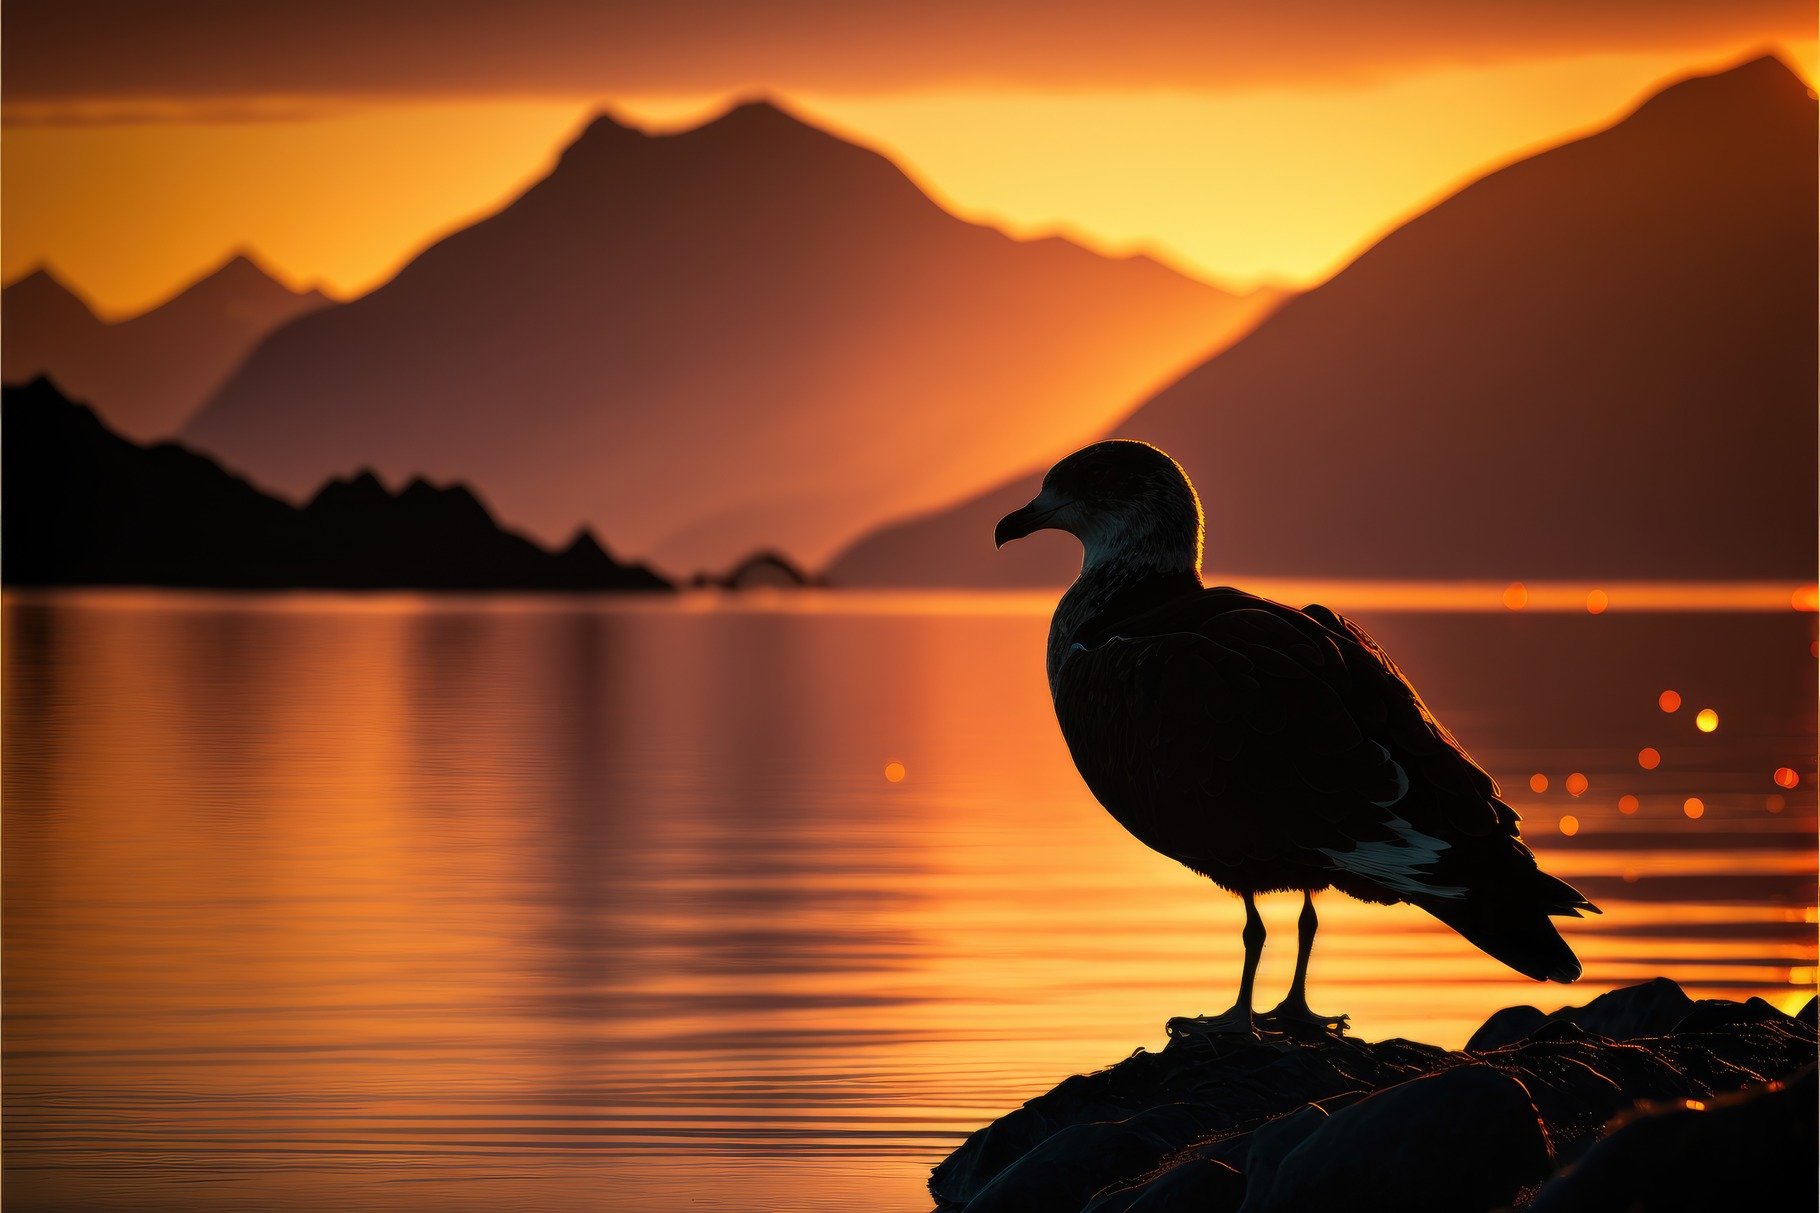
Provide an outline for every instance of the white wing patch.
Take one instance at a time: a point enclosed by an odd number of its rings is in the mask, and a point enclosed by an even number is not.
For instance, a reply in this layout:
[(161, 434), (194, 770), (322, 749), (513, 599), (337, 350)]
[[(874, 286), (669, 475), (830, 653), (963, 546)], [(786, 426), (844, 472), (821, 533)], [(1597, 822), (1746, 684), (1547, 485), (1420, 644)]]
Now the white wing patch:
[(1441, 853), (1449, 849), (1448, 843), (1421, 833), (1401, 817), (1394, 817), (1387, 823), (1399, 836), (1398, 840), (1361, 843), (1346, 851), (1321, 848), (1321, 852), (1342, 869), (1369, 879), (1399, 893), (1458, 899), (1466, 893), (1466, 888), (1427, 883), (1432, 877), (1431, 869)]

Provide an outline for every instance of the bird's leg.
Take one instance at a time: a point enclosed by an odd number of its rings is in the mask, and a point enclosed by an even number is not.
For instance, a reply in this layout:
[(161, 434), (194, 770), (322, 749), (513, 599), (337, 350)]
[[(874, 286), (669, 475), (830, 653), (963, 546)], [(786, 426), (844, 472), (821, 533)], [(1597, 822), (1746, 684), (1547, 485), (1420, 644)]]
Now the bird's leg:
[(1226, 1035), (1257, 1036), (1252, 1007), (1254, 979), (1266, 937), (1266, 931), (1252, 894), (1246, 892), (1242, 896), (1246, 911), (1246, 923), (1241, 937), (1244, 944), (1245, 953), (1237, 1004), (1228, 1011), (1215, 1016), (1173, 1017), (1166, 1025), (1166, 1031), (1172, 1039)]
[(1269, 1027), (1292, 1029), (1297, 1028), (1316, 1028), (1337, 1033), (1343, 1032), (1350, 1022), (1346, 1015), (1324, 1016), (1312, 1011), (1306, 1002), (1306, 984), (1307, 972), (1318, 922), (1310, 891), (1305, 891), (1304, 906), (1298, 920), (1298, 953), (1291, 987), (1287, 996), (1280, 1005), (1262, 1017)]

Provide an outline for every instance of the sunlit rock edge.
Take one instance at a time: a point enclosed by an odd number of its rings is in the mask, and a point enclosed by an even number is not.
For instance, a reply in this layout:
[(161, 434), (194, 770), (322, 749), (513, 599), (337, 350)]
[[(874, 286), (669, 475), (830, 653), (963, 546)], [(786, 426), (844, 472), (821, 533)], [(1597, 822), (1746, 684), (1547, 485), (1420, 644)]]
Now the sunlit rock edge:
[(1657, 978), (1548, 1015), (1531, 1006), (1496, 1012), (1459, 1052), (1399, 1039), (1369, 1043), (1348, 1039), (1175, 1041), (1157, 1053), (1141, 1049), (1101, 1072), (1075, 1076), (979, 1130), (935, 1168), (929, 1185), (940, 1209), (1055, 1213), (1250, 1213), (1313, 1208), (1469, 1211), (1518, 1208), (1557, 1213), (1618, 1207), (1641, 1209), (1752, 1207), (1793, 1197), (1812, 1208), (1816, 1181), (1815, 1002), (1792, 1018), (1764, 1001), (1691, 1000), (1672, 980)]

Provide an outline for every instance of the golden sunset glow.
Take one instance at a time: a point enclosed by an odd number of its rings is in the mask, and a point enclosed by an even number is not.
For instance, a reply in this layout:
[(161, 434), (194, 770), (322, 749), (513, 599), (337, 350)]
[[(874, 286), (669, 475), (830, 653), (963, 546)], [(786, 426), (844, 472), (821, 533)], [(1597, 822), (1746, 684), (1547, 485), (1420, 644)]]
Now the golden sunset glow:
[[(1020, 238), (1065, 233), (1108, 253), (1149, 252), (1217, 283), (1307, 285), (1324, 278), (1386, 230), (1489, 168), (1617, 117), (1664, 78), (1703, 66), (1720, 67), (1762, 47), (1750, 41), (1714, 45), (1705, 52), (1572, 55), (1310, 87), (1228, 90), (1035, 90), (1025, 85), (915, 86), (884, 92), (841, 92), (752, 82), (734, 90), (606, 95), (242, 100), (228, 113), (182, 104), (10, 105), (3, 147), (7, 192), (0, 271), (8, 281), (48, 262), (110, 317), (142, 310), (235, 249), (249, 247), (293, 285), (316, 283), (342, 298), (373, 289), (430, 240), (506, 202), (546, 169), (567, 139), (600, 108), (658, 131), (695, 123), (753, 92), (775, 94), (812, 121), (892, 156), (926, 191), (964, 217), (1002, 225)], [(1781, 50), (1812, 77), (1813, 43), (1783, 43)]]
[[(6, 552), (0, 632), (3, 1197), (21, 1209), (784, 1209), (807, 1213), (1245, 1206), (1511, 1208), (1650, 1191), (1649, 1115), (1685, 1109), (1713, 1133), (1780, 1112), (1812, 1075), (1819, 954), (1815, 437), (1820, 40), (1811, 0), (1386, 0), (867, 3), (27, 0), (5, 11), (0, 146)], [(1789, 1143), (1770, 1133), (1751, 1151), (1683, 1150), (1675, 1192), (1779, 1188)], [(1434, 1158), (1465, 1125), (1472, 1158)]]

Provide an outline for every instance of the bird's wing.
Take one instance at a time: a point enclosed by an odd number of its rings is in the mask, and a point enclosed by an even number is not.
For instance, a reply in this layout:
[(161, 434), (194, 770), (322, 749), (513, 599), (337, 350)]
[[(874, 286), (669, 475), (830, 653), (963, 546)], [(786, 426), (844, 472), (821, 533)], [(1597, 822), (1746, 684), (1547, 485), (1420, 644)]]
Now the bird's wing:
[(1452, 897), (1464, 891), (1437, 872), (1437, 859), (1455, 839), (1505, 832), (1514, 840), (1515, 816), (1501, 823), (1495, 785), (1435, 719), (1400, 672), (1366, 633), (1321, 607), (1303, 612), (1223, 587), (1200, 592), (1128, 618), (1094, 620), (1084, 627), (1058, 673), (1055, 704), (1071, 749), (1090, 787), (1142, 840), (1199, 868), (1272, 861), (1350, 873), (1400, 895)]

